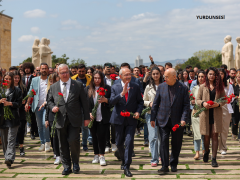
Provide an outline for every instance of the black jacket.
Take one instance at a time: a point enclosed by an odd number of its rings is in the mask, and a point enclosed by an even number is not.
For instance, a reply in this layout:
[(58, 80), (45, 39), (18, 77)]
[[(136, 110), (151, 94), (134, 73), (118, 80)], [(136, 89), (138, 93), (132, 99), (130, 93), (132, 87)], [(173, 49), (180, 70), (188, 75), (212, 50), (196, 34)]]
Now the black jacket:
[[(21, 107), (19, 108), (20, 120), (22, 121), (26, 121), (26, 118), (25, 105), (27, 103), (23, 104), (21, 102)], [(26, 97), (27, 96), (27, 92), (28, 92), (26, 87), (25, 86), (24, 84), (24, 90), (22, 92), (22, 99)], [(20, 87), (19, 89), (21, 90)]]
[[(53, 113), (51, 109), (50, 110), (48, 104), (46, 104), (45, 109), (46, 109), (45, 120), (45, 121), (49, 121), (53, 122), (54, 120), (55, 113)], [(49, 90), (48, 93), (46, 97), (48, 97), (45, 99), (48, 99)]]
[[(10, 88), (9, 90), (11, 91), (7, 94), (7, 100), (8, 102), (12, 102), (13, 106), (9, 106), (10, 109), (12, 113), (15, 118), (13, 118), (10, 120), (7, 119), (7, 120), (4, 119), (3, 108), (4, 107), (2, 103), (0, 106), (1, 115), (0, 122), (0, 128), (10, 127), (14, 127), (20, 125), (20, 119), (19, 108), (21, 107), (22, 103), (22, 92), (20, 88), (14, 87), (14, 89)], [(2, 95), (0, 93), (0, 99), (2, 99)]]
[(26, 86), (25, 77), (25, 76), (22, 77), (22, 81), (23, 83), (26, 87), (27, 89), (27, 93), (29, 91), (32, 80), (34, 77), (35, 76), (31, 75), (28, 82), (28, 85)]
[[(105, 96), (108, 100), (108, 103), (102, 103), (101, 105), (102, 121), (104, 124), (108, 124), (110, 120), (111, 114), (110, 110), (112, 106), (109, 104), (111, 95), (111, 87), (107, 85), (106, 84), (104, 88), (108, 90), (107, 91), (105, 95)], [(88, 100), (89, 106), (89, 113), (91, 113), (93, 108), (94, 108), (94, 103), (93, 96), (89, 97), (88, 95), (88, 91), (89, 87), (88, 85), (85, 89), (85, 92)]]
[[(234, 113), (232, 113), (233, 121), (234, 125), (235, 124), (238, 122), (240, 115), (239, 110), (239, 106), (237, 104), (238, 99), (235, 99), (232, 103), (232, 105)], [(239, 90), (239, 85), (232, 84), (234, 90), (234, 94), (235, 96), (239, 96), (239, 92), (240, 88)]]

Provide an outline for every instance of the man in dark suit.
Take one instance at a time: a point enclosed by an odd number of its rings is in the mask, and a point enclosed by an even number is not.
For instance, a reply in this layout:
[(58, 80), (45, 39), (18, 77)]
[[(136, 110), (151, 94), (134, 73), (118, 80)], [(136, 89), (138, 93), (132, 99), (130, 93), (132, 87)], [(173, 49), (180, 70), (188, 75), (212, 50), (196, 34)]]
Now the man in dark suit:
[[(35, 77), (32, 75), (34, 71), (34, 67), (33, 63), (29, 62), (27, 62), (22, 65), (22, 66), (25, 76), (22, 77), (22, 81), (25, 86), (26, 86), (27, 90), (27, 92), (29, 91), (32, 80)], [(34, 141), (35, 137), (39, 136), (38, 134), (38, 130), (37, 126), (35, 113), (33, 113), (31, 109), (29, 110), (31, 117), (31, 128), (30, 133), (32, 141), (33, 139)]]
[[(159, 126), (161, 139), (160, 150), (162, 164), (162, 168), (158, 170), (158, 174), (163, 174), (170, 171), (168, 170), (169, 163), (169, 136), (171, 131), (172, 140), (171, 141), (172, 149), (170, 161), (171, 169), (172, 173), (177, 171), (178, 158), (181, 150), (184, 126), (186, 123), (189, 111), (190, 106), (190, 102), (188, 92), (188, 88), (184, 85), (176, 80), (177, 78), (177, 74), (175, 70), (170, 68), (164, 72), (166, 82), (159, 85), (156, 94), (152, 107), (151, 116), (151, 126), (155, 128), (155, 119), (158, 126)], [(174, 132), (172, 129), (175, 125), (181, 123), (180, 127)]]
[[(64, 169), (61, 175), (67, 175), (72, 172), (71, 167), (71, 161), (73, 164), (73, 172), (76, 174), (80, 172), (79, 162), (80, 146), (80, 129), (82, 122), (82, 111), (84, 114), (84, 125), (86, 126), (90, 123), (90, 118), (88, 105), (87, 98), (84, 91), (83, 84), (80, 82), (70, 79), (70, 74), (68, 66), (65, 64), (60, 64), (58, 69), (60, 80), (52, 85), (51, 85), (49, 94), (47, 95), (49, 96), (47, 101), (49, 108), (52, 112), (56, 113), (58, 112), (56, 127), (60, 144), (59, 145), (62, 162)], [(61, 92), (64, 96), (59, 98), (58, 92)], [(69, 155), (71, 151), (71, 156)]]
[[(133, 144), (135, 131), (137, 124), (137, 120), (139, 117), (143, 108), (143, 100), (141, 94), (140, 87), (136, 84), (131, 82), (131, 72), (129, 68), (122, 68), (119, 73), (121, 79), (120, 83), (114, 84), (112, 87), (111, 93), (110, 104), (115, 105), (111, 116), (110, 123), (114, 124), (115, 126), (116, 138), (116, 142), (120, 157), (122, 161), (121, 169), (124, 170), (124, 174), (129, 177), (133, 176), (129, 170), (132, 159)], [(134, 113), (134, 116), (126, 117), (121, 116), (120, 114), (122, 111), (126, 111)], [(125, 149), (124, 147), (125, 144)]]

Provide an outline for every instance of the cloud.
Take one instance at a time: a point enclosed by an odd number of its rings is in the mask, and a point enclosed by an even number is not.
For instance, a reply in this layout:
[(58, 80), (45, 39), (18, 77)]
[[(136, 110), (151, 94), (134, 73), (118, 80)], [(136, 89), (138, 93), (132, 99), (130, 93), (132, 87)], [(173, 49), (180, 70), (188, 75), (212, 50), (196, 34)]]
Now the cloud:
[(34, 9), (36, 10), (26, 11), (24, 14), (24, 16), (27, 18), (40, 18), (45, 17), (46, 13), (45, 11), (38, 9)]
[(77, 21), (69, 19), (70, 20), (62, 21), (61, 24), (64, 25), (77, 25), (79, 23)]
[(56, 18), (60, 15), (56, 14), (51, 14), (50, 17), (55, 18)]
[(118, 3), (117, 6), (118, 7), (122, 7), (122, 3)]
[(198, 0), (203, 2), (206, 3), (219, 3), (217, 4), (221, 3), (225, 3), (229, 4), (234, 3), (239, 3), (239, 0)]
[(79, 21), (69, 19), (70, 20), (62, 21), (61, 23), (62, 27), (59, 29), (64, 30), (80, 29), (86, 29), (90, 28), (87, 26), (83, 26), (79, 23), (77, 22)]
[(28, 35), (23, 35), (17, 40), (20, 42), (34, 41), (35, 39), (39, 39), (39, 37), (38, 36)]
[(40, 33), (40, 28), (38, 27), (32, 27), (31, 30), (31, 32), (36, 34), (39, 33)]

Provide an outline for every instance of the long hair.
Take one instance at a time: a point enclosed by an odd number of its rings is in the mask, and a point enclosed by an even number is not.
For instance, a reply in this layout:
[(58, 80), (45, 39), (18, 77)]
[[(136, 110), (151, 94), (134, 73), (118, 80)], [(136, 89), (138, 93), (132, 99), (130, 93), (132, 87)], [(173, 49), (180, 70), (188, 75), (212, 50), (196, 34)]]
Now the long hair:
[(20, 73), (20, 70), (17, 70), (13, 72), (13, 77), (18, 75), (20, 78), (20, 82), (19, 80), (18, 85), (22, 91), (22, 93), (26, 90), (26, 86), (24, 85), (22, 81), (22, 77)]
[(100, 87), (103, 87), (104, 89), (105, 85), (104, 80), (104, 76), (102, 72), (100, 71), (94, 71), (93, 74), (92, 78), (89, 85), (88, 96), (91, 97), (91, 96), (95, 97), (95, 86), (94, 81), (94, 77), (97, 73), (100, 77), (101, 79)]
[(50, 88), (50, 80), (54, 81), (53, 82), (53, 83), (57, 82), (57, 77), (58, 77), (57, 73), (53, 73), (49, 75), (48, 80), (46, 92), (48, 93), (48, 91)]
[(210, 89), (210, 85), (208, 77), (209, 70), (210, 72), (211, 70), (215, 72), (215, 79), (213, 83), (214, 89), (215, 87), (216, 92), (220, 93), (221, 92), (224, 90), (223, 85), (223, 81), (222, 81), (218, 70), (214, 67), (211, 67), (207, 69), (206, 74), (206, 79), (205, 86), (209, 88), (207, 89)]
[(186, 72), (187, 72), (188, 76), (187, 75), (187, 80), (191, 79), (189, 77), (189, 72), (185, 69), (181, 72), (181, 76), (183, 76), (181, 78), (183, 79), (181, 79), (184, 83), (183, 73)]
[(223, 81), (223, 84), (226, 88), (227, 86), (227, 84), (226, 71), (222, 68), (217, 69), (220, 71), (218, 72), (223, 72), (224, 73), (224, 77), (222, 81)]
[(6, 72), (4, 76), (3, 77), (3, 81), (6, 76), (10, 76), (11, 77), (11, 81), (10, 88), (13, 89), (15, 88), (14, 83), (14, 76), (12, 72)]
[(202, 74), (200, 73), (204, 74), (204, 75), (206, 79), (206, 75), (205, 71), (201, 70), (199, 71), (198, 72), (197, 81), (197, 85), (199, 85), (199, 81), (198, 78), (199, 74)]
[(162, 83), (163, 79), (163, 77), (162, 77), (160, 69), (157, 67), (153, 67), (151, 71), (151, 75), (149, 80), (149, 84), (150, 86), (151, 84), (156, 92), (156, 88), (154, 79), (152, 78), (152, 74), (154, 70), (157, 70), (160, 74), (159, 83)]

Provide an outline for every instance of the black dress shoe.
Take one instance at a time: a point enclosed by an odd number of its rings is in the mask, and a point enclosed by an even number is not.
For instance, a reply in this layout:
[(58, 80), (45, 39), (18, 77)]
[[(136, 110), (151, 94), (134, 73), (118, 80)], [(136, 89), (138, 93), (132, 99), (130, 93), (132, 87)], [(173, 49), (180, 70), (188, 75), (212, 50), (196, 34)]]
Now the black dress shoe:
[(158, 174), (166, 174), (164, 173), (169, 172), (169, 168), (167, 167), (162, 167), (162, 168), (158, 170)]
[(132, 155), (132, 157), (135, 157), (135, 154), (133, 150)]
[(206, 151), (205, 152), (203, 158), (204, 163), (205, 162), (208, 162), (210, 150)]
[(73, 163), (73, 173), (75, 174), (79, 174), (80, 173), (80, 169), (79, 164), (75, 163)]
[(9, 169), (13, 163), (13, 161), (9, 160), (5, 160), (5, 164), (6, 164)]
[(192, 132), (190, 131), (189, 130), (187, 135), (190, 136), (192, 135)]
[(118, 150), (114, 153), (115, 157), (117, 157), (117, 158), (120, 162), (121, 158)]
[(122, 162), (121, 166), (121, 170), (124, 170), (124, 162)]
[(171, 172), (177, 172), (177, 166), (171, 166)]
[(127, 177), (132, 177), (132, 173), (128, 170), (130, 169), (126, 169), (125, 168), (124, 173)]
[(212, 167), (218, 167), (218, 162), (217, 164), (216, 158), (212, 158)]
[(73, 172), (72, 171), (70, 168), (69, 168), (67, 168), (62, 171), (62, 175), (68, 175)]
[(31, 134), (31, 139), (34, 140), (35, 140), (35, 136)]

